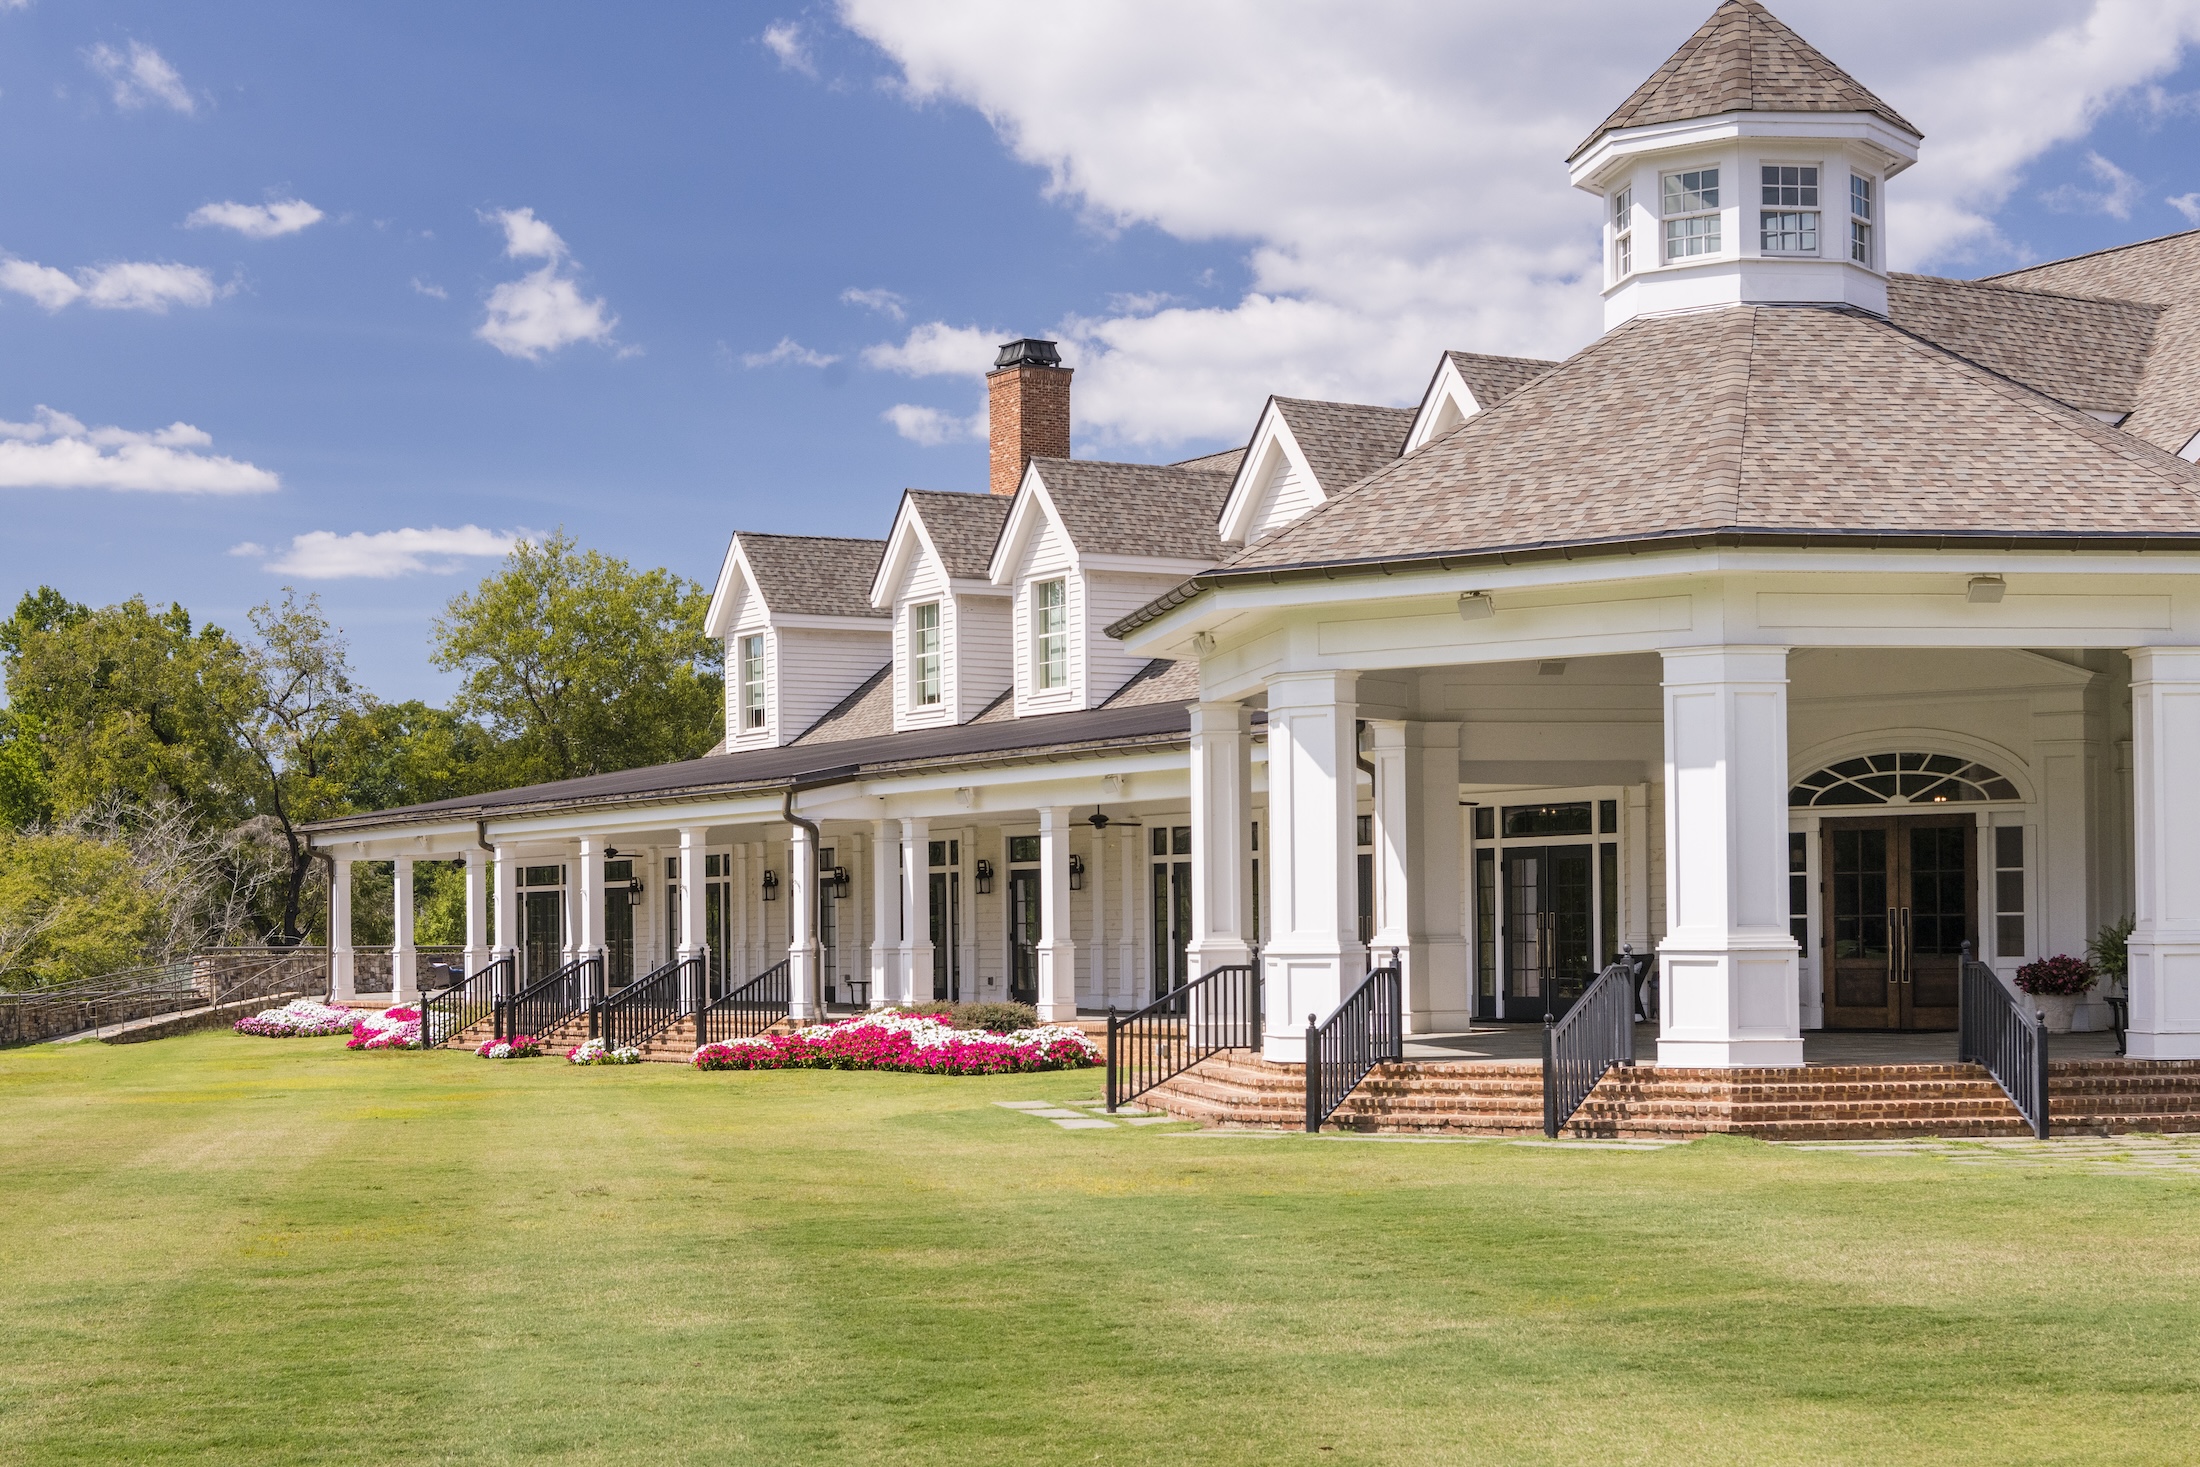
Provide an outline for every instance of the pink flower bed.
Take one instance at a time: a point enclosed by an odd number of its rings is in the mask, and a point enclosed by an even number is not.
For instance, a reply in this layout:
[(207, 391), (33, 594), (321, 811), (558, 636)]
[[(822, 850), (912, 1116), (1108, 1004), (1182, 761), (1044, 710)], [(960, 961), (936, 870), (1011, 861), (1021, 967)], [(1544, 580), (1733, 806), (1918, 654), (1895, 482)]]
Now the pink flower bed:
[(957, 1030), (931, 1019), (876, 1014), (829, 1026), (708, 1045), (696, 1051), (690, 1063), (703, 1070), (813, 1068), (963, 1075), (995, 1074), (1086, 1067), (1099, 1062), (1100, 1050), (1078, 1029), (1049, 1025), (1007, 1034)]
[(322, 1004), (311, 1000), (301, 999), (236, 1020), (233, 1027), (236, 1033), (260, 1037), (313, 1037), (352, 1033), (358, 1016), (354, 1011)]
[(378, 1014), (367, 1011), (359, 1016), (346, 1047), (354, 1050), (419, 1048), (421, 1036), (420, 1010), (397, 1005)]
[(490, 1059), (514, 1059), (540, 1056), (544, 1051), (540, 1040), (531, 1036), (517, 1036), (508, 1040), (486, 1040), (478, 1046), (475, 1052), (478, 1057)]

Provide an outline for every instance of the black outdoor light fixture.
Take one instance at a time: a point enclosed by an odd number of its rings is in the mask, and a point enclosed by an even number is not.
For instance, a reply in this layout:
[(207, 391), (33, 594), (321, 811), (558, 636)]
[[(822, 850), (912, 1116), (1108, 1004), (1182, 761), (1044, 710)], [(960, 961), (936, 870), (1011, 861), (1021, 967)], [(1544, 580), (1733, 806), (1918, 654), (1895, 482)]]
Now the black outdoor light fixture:
[(822, 872), (823, 880), (829, 885), (832, 898), (836, 900), (844, 899), (849, 895), (851, 878), (847, 867), (843, 865), (836, 865)]
[(1069, 873), (1068, 884), (1070, 890), (1075, 891), (1084, 889), (1085, 864), (1080, 856), (1072, 854), (1069, 859)]
[(994, 868), (989, 860), (981, 858), (976, 861), (974, 871), (976, 892), (980, 895), (991, 894), (994, 876)]
[(778, 873), (766, 869), (761, 878), (761, 900), (767, 902), (776, 901), (780, 882)]

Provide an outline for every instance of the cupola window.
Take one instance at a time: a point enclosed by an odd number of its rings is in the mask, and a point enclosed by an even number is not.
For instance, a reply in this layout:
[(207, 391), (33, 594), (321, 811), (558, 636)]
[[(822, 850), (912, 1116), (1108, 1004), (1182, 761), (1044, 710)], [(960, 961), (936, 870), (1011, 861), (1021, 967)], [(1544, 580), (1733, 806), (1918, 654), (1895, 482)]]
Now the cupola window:
[(1817, 254), (1819, 247), (1819, 168), (1813, 165), (1763, 165), (1761, 172), (1763, 210), (1760, 216), (1760, 249), (1767, 254)]
[(1694, 257), (1716, 255), (1721, 250), (1720, 179), (1717, 167), (1665, 175), (1663, 179), (1663, 209), (1665, 228), (1665, 257), (1669, 262)]
[(1623, 188), (1612, 198), (1613, 256), (1612, 266), (1614, 280), (1623, 279), (1632, 272), (1632, 188)]
[(1854, 262), (1870, 267), (1874, 264), (1873, 249), (1874, 188), (1872, 179), (1853, 175), (1850, 180), (1851, 215), (1850, 226), (1850, 255)]

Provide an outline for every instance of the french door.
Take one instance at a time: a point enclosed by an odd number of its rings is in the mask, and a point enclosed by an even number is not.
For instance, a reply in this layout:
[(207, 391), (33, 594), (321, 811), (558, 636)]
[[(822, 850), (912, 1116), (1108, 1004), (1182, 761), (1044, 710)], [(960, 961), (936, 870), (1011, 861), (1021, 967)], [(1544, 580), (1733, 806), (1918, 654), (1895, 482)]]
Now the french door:
[(1945, 1030), (1957, 1027), (1962, 944), (1976, 941), (1975, 823), (1968, 815), (1827, 820), (1823, 828), (1825, 1021), (1828, 1028), (1916, 1030)]
[(1588, 843), (1505, 847), (1502, 854), (1505, 901), (1505, 1017), (1513, 1019), (1564, 1015), (1594, 977), (1594, 844)]
[(1013, 1002), (1036, 1004), (1038, 998), (1037, 945), (1041, 938), (1041, 870), (1037, 868), (1011, 869), (1008, 875), (1010, 978), (1009, 998)]
[(522, 950), (524, 957), (524, 982), (538, 981), (556, 971), (563, 964), (564, 930), (562, 891), (554, 888), (527, 890), (522, 895), (520, 905)]
[[(928, 930), (933, 952), (932, 995), (936, 1001), (961, 1002), (962, 925), (959, 840), (935, 840), (928, 842)], [(1035, 976), (1031, 987), (1036, 992)]]

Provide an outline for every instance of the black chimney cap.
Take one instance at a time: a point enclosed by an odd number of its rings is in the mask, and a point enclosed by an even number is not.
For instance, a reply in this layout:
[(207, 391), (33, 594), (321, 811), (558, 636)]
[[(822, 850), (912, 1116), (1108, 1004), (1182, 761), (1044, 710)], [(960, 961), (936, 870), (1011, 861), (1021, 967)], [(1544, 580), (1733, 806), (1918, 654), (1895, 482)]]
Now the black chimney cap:
[(1056, 341), (1026, 338), (1005, 344), (1000, 347), (994, 366), (995, 370), (1019, 366), (1059, 367), (1061, 363)]

